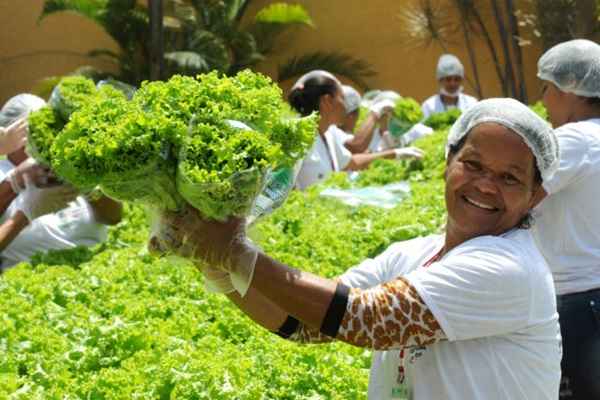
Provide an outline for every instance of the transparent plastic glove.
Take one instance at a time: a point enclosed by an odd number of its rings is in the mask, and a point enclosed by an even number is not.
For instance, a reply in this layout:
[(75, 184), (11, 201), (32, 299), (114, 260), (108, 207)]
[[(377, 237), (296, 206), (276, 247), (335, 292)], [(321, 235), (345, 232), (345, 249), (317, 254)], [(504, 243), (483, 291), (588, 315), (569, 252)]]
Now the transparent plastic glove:
[(231, 281), (231, 278), (229, 272), (226, 272), (208, 265), (204, 265), (199, 267), (204, 277), (204, 287), (207, 292), (216, 293), (221, 293), (226, 294), (236, 291)]
[(0, 154), (2, 155), (9, 154), (21, 148), (26, 145), (27, 137), (27, 121), (22, 118), (17, 120), (5, 128), (0, 126)]
[(405, 147), (403, 148), (398, 148), (394, 149), (395, 155), (396, 160), (409, 159), (422, 159), (424, 155), (424, 153), (421, 149), (414, 147)]
[(370, 111), (376, 114), (377, 118), (381, 118), (383, 115), (392, 111), (395, 105), (394, 101), (393, 101), (389, 99), (385, 99), (377, 102), (372, 105), (371, 104)]
[(32, 158), (28, 158), (8, 173), (6, 179), (8, 179), (14, 192), (18, 194), (25, 189), (25, 176), (29, 177), (33, 184), (40, 188), (52, 185), (58, 183), (54, 175), (49, 168), (41, 165)]
[[(170, 253), (190, 259), (196, 263), (201, 271), (209, 266), (214, 269), (229, 273), (232, 286), (241, 296), (245, 295), (251, 283), (258, 254), (258, 250), (247, 238), (245, 232), (246, 221), (242, 218), (231, 218), (224, 222), (203, 219), (198, 211), (191, 206), (187, 206), (180, 212), (163, 212), (158, 227), (153, 234), (148, 245), (151, 252), (166, 254)], [(223, 276), (214, 274), (210, 277), (222, 283)]]
[(30, 222), (37, 218), (60, 210), (64, 208), (77, 197), (77, 191), (73, 188), (66, 185), (62, 185), (49, 188), (39, 188), (34, 185), (28, 175), (25, 175), (25, 189), (19, 195), (15, 201), (16, 203), (15, 212), (19, 210), (23, 212)]

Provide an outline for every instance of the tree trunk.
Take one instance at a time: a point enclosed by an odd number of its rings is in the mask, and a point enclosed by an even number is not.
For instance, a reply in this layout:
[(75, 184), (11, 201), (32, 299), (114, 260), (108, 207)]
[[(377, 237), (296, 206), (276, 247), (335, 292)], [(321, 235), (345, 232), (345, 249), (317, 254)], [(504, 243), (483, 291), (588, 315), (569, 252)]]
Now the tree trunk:
[(163, 17), (162, 0), (148, 0), (148, 5), (150, 25), (151, 37), (150, 72), (150, 80), (157, 80), (161, 79), (163, 71), (164, 56), (163, 39)]
[(514, 97), (516, 90), (514, 83), (514, 74), (512, 66), (512, 62), (508, 40), (508, 33), (505, 26), (503, 17), (498, 6), (497, 0), (490, 0), (496, 21), (503, 52), (505, 65), (505, 79), (501, 81), (502, 87), (502, 92), (504, 96), (509, 96), (509, 82), (512, 86), (513, 94)]
[(461, 18), (461, 26), (465, 40), (465, 45), (466, 45), (475, 81), (475, 90), (478, 98), (481, 99), (484, 97), (479, 76), (476, 57), (472, 44), (471, 33), (469, 28), (467, 24), (467, 20), (468, 16), (467, 11), (463, 6), (460, 1), (456, 1), (456, 4), (459, 10)]
[(486, 44), (490, 52), (499, 81), (502, 87), (504, 86), (508, 87), (508, 83), (505, 75), (502, 71), (501, 65), (496, 49), (495, 45), (487, 28), (479, 12), (473, 3), (469, 1), (470, 5), (470, 11), (475, 19), (477, 24), (481, 30), (481, 33)]
[(506, 0), (506, 5), (512, 38), (512, 42), (513, 52), (515, 56), (517, 75), (518, 73), (519, 87), (519, 93), (518, 91), (517, 99), (526, 104), (528, 103), (528, 99), (524, 74), (523, 63), (522, 50), (518, 40), (519, 36), (518, 24), (515, 11), (513, 0)]

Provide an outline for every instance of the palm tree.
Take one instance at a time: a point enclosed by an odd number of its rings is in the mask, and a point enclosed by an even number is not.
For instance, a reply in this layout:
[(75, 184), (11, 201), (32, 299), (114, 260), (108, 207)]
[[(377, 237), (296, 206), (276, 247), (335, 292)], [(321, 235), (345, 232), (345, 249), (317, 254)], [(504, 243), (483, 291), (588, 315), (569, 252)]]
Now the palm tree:
[[(192, 75), (216, 69), (227, 74), (233, 74), (242, 69), (253, 67), (276, 51), (276, 39), (282, 33), (295, 26), (314, 27), (312, 19), (302, 6), (284, 3), (274, 3), (262, 8), (250, 18), (247, 14), (251, 0), (166, 0), (165, 4), (164, 31), (165, 66), (162, 78), (166, 78), (176, 73)], [(56, 12), (74, 12), (99, 24), (113, 38), (120, 48), (118, 53), (105, 49), (96, 49), (88, 55), (95, 57), (107, 57), (119, 66), (118, 79), (136, 85), (149, 77), (149, 62), (151, 54), (148, 10), (134, 0), (46, 0), (39, 21)], [(344, 54), (334, 53), (324, 53), (327, 57), (308, 57), (303, 60), (312, 60), (315, 64), (297, 63), (296, 57), (287, 63), (289, 75), (302, 73), (303, 69), (293, 68), (301, 66), (308, 69), (327, 68), (333, 73), (341, 74), (363, 86), (367, 86), (365, 78), (374, 74), (367, 63)]]

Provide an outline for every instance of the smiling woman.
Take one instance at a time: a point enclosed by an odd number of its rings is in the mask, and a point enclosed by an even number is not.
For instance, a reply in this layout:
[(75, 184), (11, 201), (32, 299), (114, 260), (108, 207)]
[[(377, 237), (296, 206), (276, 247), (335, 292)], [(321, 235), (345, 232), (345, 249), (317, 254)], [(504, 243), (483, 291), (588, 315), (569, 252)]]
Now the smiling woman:
[(491, 99), (479, 103), (462, 115), (450, 131), (446, 177), (446, 196), (448, 219), (445, 233), (393, 244), (377, 258), (366, 260), (334, 280), (324, 279), (287, 266), (263, 254), (246, 239), (243, 220), (230, 220), (225, 223), (202, 220), (196, 210), (162, 221), (171, 229), (170, 242), (161, 245), (195, 261), (210, 286), (224, 293), (256, 322), (286, 338), (304, 343), (338, 340), (374, 350), (369, 389), (369, 399), (540, 399), (555, 400), (558, 396), (561, 354), (558, 321), (552, 277), (528, 230), (522, 228), (522, 223), (543, 195), (540, 183), (552, 175), (557, 166), (558, 150), (552, 129), (524, 105), (512, 99)]

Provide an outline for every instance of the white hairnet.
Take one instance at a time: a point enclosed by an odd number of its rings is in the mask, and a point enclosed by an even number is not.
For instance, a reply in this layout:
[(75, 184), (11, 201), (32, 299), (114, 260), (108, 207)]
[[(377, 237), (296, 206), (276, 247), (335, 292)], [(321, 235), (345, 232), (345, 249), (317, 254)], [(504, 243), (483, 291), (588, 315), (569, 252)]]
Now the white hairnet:
[(392, 90), (383, 90), (385, 91), (377, 90), (372, 90), (363, 95), (361, 106), (368, 108), (381, 101), (386, 100), (390, 100), (395, 102), (401, 98), (400, 94)]
[(582, 39), (578, 39), (561, 43), (551, 48), (542, 55), (538, 62), (538, 77), (543, 80), (549, 81), (553, 83), (563, 92), (567, 92), (586, 97), (600, 97), (600, 46), (592, 41)]
[(436, 72), (436, 76), (437, 80), (451, 76), (459, 76), (464, 78), (464, 68), (462, 64), (459, 59), (455, 56), (451, 54), (443, 54), (438, 61)]
[(6, 127), (14, 122), (18, 119), (33, 111), (35, 111), (41, 108), (46, 104), (44, 100), (37, 96), (24, 93), (15, 96), (9, 99), (4, 105), (0, 111), (0, 126)]
[(357, 90), (352, 87), (348, 85), (342, 85), (343, 92), (344, 96), (344, 102), (346, 110), (345, 112), (349, 114), (359, 109), (361, 102), (361, 96)]
[(483, 123), (495, 123), (503, 126), (518, 134), (532, 151), (542, 178), (545, 182), (553, 174), (558, 167), (559, 161), (558, 144), (552, 128), (548, 123), (523, 104), (516, 100), (508, 98), (494, 98), (481, 101), (474, 105), (461, 115), (450, 130), (446, 150), (447, 155), (451, 146), (455, 145), (476, 126)]

